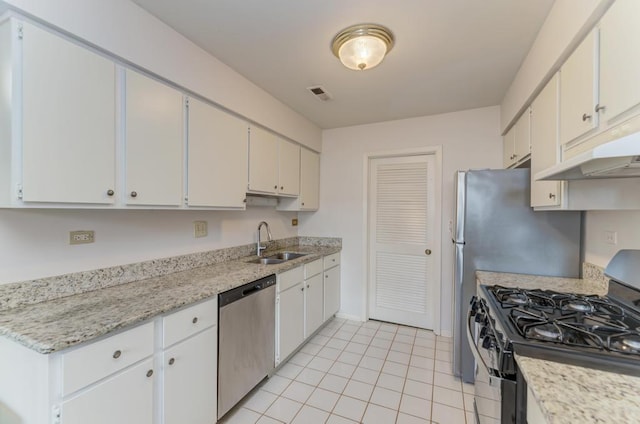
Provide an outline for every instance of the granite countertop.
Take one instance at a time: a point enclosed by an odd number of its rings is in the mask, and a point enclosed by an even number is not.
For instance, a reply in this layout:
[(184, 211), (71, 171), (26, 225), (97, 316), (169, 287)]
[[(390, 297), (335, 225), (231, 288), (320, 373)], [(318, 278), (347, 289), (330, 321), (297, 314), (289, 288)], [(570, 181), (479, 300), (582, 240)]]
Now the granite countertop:
[[(307, 253), (305, 256), (279, 264), (265, 265), (248, 263), (257, 257), (252, 256), (133, 282), (0, 311), (0, 335), (10, 339), (40, 353), (47, 354), (97, 338), (116, 330), (135, 325), (159, 315), (213, 296), (225, 291), (272, 274), (277, 274), (339, 251), (341, 247), (291, 246), (283, 250)], [(279, 252), (271, 251), (264, 256)]]
[[(516, 355), (516, 360), (548, 424), (558, 424), (625, 423), (640, 422), (640, 377), (636, 377), (550, 361)], [(508, 287), (537, 288), (579, 293), (603, 295), (607, 293), (607, 282), (600, 280), (550, 277), (478, 271), (476, 275), (478, 284), (487, 285), (496, 284)]]

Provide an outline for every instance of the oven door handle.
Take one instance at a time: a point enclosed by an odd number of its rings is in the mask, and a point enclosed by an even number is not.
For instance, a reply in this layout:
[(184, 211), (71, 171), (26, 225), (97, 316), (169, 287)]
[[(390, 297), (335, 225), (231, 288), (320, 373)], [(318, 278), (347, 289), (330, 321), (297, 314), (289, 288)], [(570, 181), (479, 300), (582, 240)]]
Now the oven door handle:
[(475, 296), (469, 306), (467, 317), (467, 334), (468, 342), (471, 348), (473, 355), (477, 361), (481, 363), (487, 371), (491, 377), (493, 373), (493, 370), (489, 368), (483, 358), (479, 351), (473, 336), (472, 331), (472, 327), (471, 322), (472, 316), (473, 304), (479, 300)]

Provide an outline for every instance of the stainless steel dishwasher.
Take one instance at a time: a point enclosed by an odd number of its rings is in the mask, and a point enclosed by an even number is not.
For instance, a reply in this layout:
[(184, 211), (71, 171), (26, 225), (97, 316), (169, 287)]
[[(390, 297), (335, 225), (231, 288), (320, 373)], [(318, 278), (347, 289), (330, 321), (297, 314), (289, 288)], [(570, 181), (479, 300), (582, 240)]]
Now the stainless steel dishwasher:
[(276, 276), (272, 275), (219, 294), (218, 381), (218, 420), (224, 415), (274, 369), (275, 353), (275, 292)]

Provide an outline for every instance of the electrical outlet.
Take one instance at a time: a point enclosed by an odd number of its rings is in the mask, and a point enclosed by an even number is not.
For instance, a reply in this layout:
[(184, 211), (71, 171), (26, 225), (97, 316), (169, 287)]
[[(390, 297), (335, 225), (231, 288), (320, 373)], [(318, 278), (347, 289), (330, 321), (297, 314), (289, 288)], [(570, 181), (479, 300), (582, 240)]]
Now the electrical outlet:
[(82, 244), (94, 243), (94, 230), (79, 230), (77, 231), (70, 231), (70, 237), (69, 242), (71, 245)]
[(605, 241), (607, 244), (616, 245), (617, 243), (617, 232), (615, 231), (605, 231)]
[(208, 221), (194, 221), (194, 237), (198, 238), (205, 237), (208, 235), (207, 222)]
[(298, 224), (298, 220), (297, 218), (293, 218), (292, 221), (292, 226), (297, 226)]

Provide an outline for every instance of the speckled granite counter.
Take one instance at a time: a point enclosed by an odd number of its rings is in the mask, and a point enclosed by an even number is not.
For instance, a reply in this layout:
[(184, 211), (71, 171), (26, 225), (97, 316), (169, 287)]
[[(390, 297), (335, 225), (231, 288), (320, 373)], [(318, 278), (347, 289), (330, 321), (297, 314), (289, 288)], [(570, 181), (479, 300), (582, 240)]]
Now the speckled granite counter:
[(160, 276), (85, 292), (37, 303), (22, 305), (0, 311), (0, 335), (22, 344), (40, 353), (51, 353), (99, 337), (116, 330), (131, 326), (177, 308), (205, 299), (227, 290), (269, 275), (285, 271), (341, 250), (342, 248), (318, 245), (288, 246), (285, 250), (307, 253), (306, 256), (279, 264), (263, 265), (248, 263), (254, 256), (237, 259)]
[[(516, 360), (544, 416), (549, 424), (635, 423), (640, 422), (640, 378), (625, 375), (516, 355)], [(489, 285), (495, 284), (510, 287), (534, 288), (599, 295), (606, 294), (608, 286), (604, 278), (584, 279), (563, 278), (477, 271), (476, 275), (478, 284)], [(593, 273), (582, 272), (592, 277)]]
[(640, 377), (635, 377), (531, 358), (517, 356), (516, 360), (545, 417), (550, 424), (633, 423), (640, 423)]
[(479, 285), (498, 285), (506, 287), (519, 287), (523, 288), (553, 290), (563, 292), (571, 292), (585, 294), (594, 294), (603, 295), (607, 293), (608, 286), (605, 281), (599, 280), (552, 277), (540, 276), (521, 274), (503, 273), (480, 271), (476, 271), (476, 278)]

